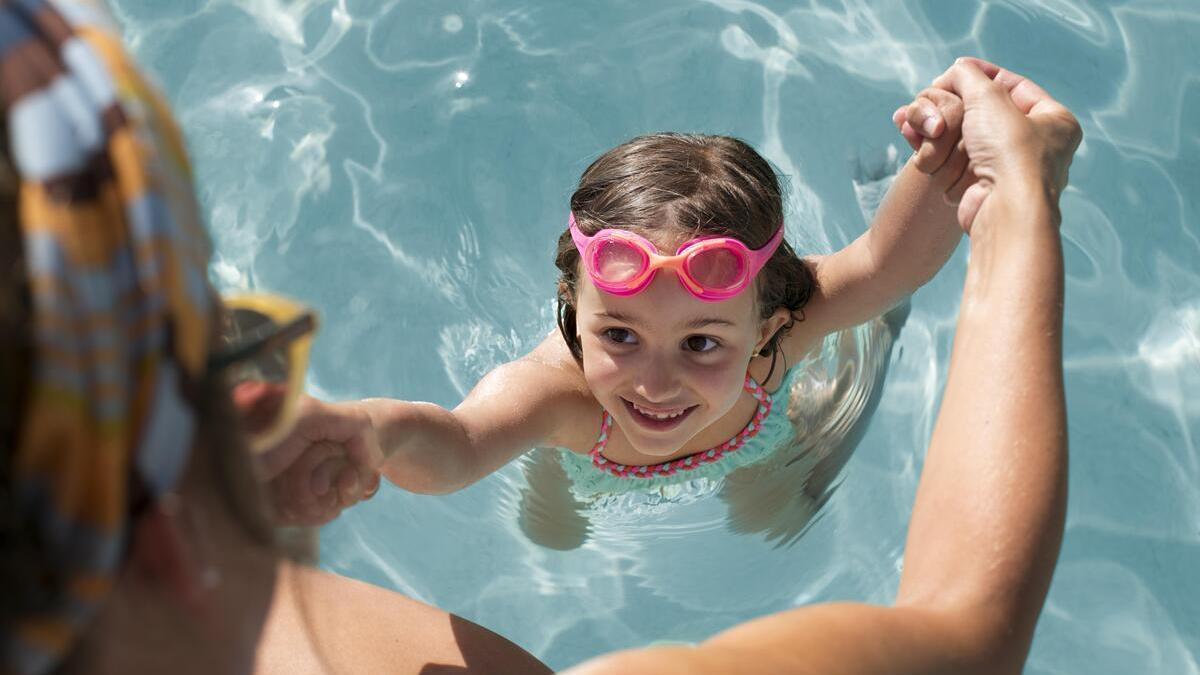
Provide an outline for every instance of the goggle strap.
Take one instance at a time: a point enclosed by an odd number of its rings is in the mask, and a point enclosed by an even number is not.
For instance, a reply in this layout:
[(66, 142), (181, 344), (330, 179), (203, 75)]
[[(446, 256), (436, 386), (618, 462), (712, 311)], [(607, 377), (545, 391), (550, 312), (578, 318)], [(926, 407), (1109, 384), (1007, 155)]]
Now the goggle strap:
[(582, 255), (586, 250), (592, 239), (592, 237), (586, 235), (581, 232), (577, 225), (575, 217), (572, 211), (569, 218), (569, 229), (574, 243), (577, 249)]

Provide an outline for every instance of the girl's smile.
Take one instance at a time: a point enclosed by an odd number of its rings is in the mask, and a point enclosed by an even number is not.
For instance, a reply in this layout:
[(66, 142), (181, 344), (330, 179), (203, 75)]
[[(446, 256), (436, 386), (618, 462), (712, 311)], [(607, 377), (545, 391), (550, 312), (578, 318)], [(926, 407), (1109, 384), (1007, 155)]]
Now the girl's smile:
[(671, 409), (658, 409), (642, 406), (622, 397), (622, 401), (631, 413), (630, 417), (647, 429), (653, 431), (669, 431), (683, 422), (697, 407), (695, 405)]

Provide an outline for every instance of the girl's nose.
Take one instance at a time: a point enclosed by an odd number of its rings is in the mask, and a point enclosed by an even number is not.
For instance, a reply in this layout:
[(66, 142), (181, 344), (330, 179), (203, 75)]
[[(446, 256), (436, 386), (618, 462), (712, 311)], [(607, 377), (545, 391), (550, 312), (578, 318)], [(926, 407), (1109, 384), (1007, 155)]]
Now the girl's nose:
[(675, 399), (681, 391), (681, 384), (674, 369), (666, 359), (658, 358), (651, 358), (644, 363), (640, 369), (634, 391), (648, 403), (667, 403)]

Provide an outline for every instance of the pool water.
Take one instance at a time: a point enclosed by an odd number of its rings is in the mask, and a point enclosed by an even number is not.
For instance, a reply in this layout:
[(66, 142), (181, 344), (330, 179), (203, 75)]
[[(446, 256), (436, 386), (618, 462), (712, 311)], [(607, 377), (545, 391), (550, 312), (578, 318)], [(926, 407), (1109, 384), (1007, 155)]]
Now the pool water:
[[(1067, 277), (1065, 353), (1072, 455), (1067, 539), (1026, 672), (1200, 674), (1200, 225), (1200, 8), (1192, 0), (923, 2), (694, 0), (565, 2), (298, 0), (117, 0), (113, 4), (133, 51), (161, 81), (187, 132), (217, 253), (211, 275), (222, 287), (269, 287), (315, 303), (325, 320), (310, 372), (312, 392), (332, 400), (382, 395), (454, 405), (486, 370), (531, 348), (553, 327), (554, 243), (565, 225), (568, 198), (582, 169), (603, 151), (641, 132), (676, 130), (737, 135), (756, 145), (790, 180), (788, 235), (801, 251), (830, 252), (862, 233), (877, 193), (906, 151), (889, 117), (960, 54), (977, 54), (1032, 77), (1076, 113), (1086, 132), (1063, 203)], [(861, 360), (888, 372), (877, 392), (862, 379), (852, 390), (872, 398), (853, 438), (857, 445), (820, 499), (799, 500), (794, 486), (750, 475), (738, 479), (741, 509), (717, 492), (626, 510), (571, 507), (531, 488), (555, 469), (536, 454), (462, 492), (435, 499), (390, 488), (324, 529), (322, 566), (447, 608), (516, 640), (557, 669), (601, 652), (663, 640), (697, 640), (753, 616), (828, 599), (888, 603), (896, 590), (907, 521), (945, 375), (965, 268), (964, 245), (938, 277), (914, 296), (900, 332), (850, 342)]]

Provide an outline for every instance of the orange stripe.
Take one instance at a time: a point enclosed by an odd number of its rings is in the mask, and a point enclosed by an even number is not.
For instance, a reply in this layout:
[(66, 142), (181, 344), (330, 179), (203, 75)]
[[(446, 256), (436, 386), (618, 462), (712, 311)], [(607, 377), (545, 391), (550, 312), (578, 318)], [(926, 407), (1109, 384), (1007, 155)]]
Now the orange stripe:
[(186, 151), (182, 136), (174, 122), (169, 110), (157, 92), (134, 66), (124, 50), (119, 40), (107, 32), (93, 27), (82, 26), (77, 29), (77, 34), (94, 48), (104, 62), (115, 81), (118, 91), (122, 93), (122, 98), (133, 96), (149, 107), (154, 119), (146, 121), (162, 142), (169, 155), (163, 159), (172, 163), (177, 169), (190, 178), (191, 174)]
[(133, 204), (151, 190), (151, 180), (145, 167), (151, 151), (138, 140), (132, 127), (127, 126), (115, 131), (110, 138), (108, 147), (121, 201), (126, 205)]
[(29, 412), (24, 421), (21, 448), (15, 465), (18, 475), (43, 478), (50, 483), (56, 509), (64, 518), (103, 530), (116, 531), (127, 518), (125, 497), (129, 466), (129, 428), (125, 423), (99, 424), (90, 417), (83, 402), (74, 395), (42, 385), (35, 385)]
[(71, 643), (74, 635), (74, 629), (65, 619), (44, 617), (23, 620), (17, 630), (20, 640), (25, 643), (40, 650), (53, 654), (61, 654), (65, 652)]
[(28, 233), (48, 232), (61, 244), (67, 257), (72, 263), (82, 266), (106, 266), (119, 248), (127, 245), (127, 232), (122, 204), (112, 185), (101, 188), (99, 201), (92, 203), (62, 204), (52, 199), (43, 186), (35, 183), (22, 183), (20, 193), (20, 216), (23, 229)]
[(109, 576), (103, 576), (91, 574), (81, 574), (70, 581), (71, 593), (83, 602), (95, 603), (105, 598), (112, 590), (115, 585), (114, 580)]

